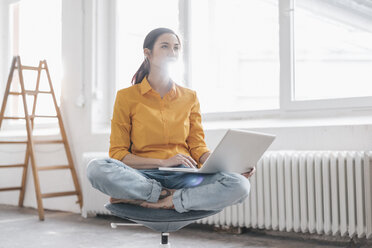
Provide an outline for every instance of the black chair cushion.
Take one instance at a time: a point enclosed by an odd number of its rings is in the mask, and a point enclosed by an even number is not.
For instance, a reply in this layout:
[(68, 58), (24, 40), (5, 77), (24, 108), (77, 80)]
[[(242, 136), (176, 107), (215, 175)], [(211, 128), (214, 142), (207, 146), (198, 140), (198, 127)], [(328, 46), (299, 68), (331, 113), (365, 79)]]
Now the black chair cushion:
[(216, 214), (222, 210), (216, 211), (191, 211), (183, 213), (179, 213), (174, 210), (145, 208), (137, 205), (120, 203), (112, 204), (109, 203), (104, 206), (116, 216), (126, 219), (147, 221), (154, 222), (172, 222), (185, 221), (192, 220), (192, 221), (207, 217)]

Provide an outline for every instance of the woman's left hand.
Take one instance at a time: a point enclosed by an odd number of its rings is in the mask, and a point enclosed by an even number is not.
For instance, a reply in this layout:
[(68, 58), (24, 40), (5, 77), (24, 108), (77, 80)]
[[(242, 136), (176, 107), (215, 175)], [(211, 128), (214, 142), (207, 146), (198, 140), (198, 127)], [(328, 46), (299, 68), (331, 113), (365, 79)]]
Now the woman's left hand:
[(206, 152), (200, 157), (199, 161), (201, 164), (205, 164), (204, 163), (210, 155), (212, 153), (210, 152)]
[(244, 177), (249, 178), (255, 173), (256, 169), (254, 166), (251, 171), (243, 173), (242, 174)]

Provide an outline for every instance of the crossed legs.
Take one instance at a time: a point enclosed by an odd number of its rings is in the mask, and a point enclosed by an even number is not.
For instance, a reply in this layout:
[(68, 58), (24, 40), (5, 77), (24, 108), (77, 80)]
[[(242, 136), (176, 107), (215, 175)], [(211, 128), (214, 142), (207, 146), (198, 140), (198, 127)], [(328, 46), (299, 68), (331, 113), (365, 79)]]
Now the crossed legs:
[[(112, 202), (122, 202), (135, 203), (144, 207), (161, 208), (173, 208), (180, 213), (192, 210), (220, 210), (227, 206), (242, 202), (248, 196), (250, 188), (249, 180), (237, 173), (226, 173), (204, 174), (206, 175), (174, 172), (164, 172), (156, 170), (136, 170), (115, 159), (107, 158), (103, 159), (95, 159), (90, 162), (87, 169), (87, 175), (93, 187), (112, 197)], [(170, 195), (163, 197), (160, 196), (169, 194), (166, 189), (170, 189)]]

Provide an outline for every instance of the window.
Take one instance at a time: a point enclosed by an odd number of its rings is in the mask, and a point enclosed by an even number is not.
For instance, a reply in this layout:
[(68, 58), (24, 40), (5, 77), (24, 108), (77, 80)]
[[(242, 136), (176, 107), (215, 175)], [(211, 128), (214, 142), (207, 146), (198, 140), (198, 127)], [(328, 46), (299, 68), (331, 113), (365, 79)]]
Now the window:
[[(165, 27), (170, 28), (179, 34), (179, 10), (178, 1), (172, 0), (161, 0), (157, 1), (149, 0), (139, 0), (130, 2), (124, 1), (117, 1), (116, 7), (117, 15), (117, 66), (116, 64), (117, 71), (117, 89), (123, 88), (131, 86), (131, 81), (133, 76), (144, 60), (143, 47), (143, 42), (146, 35), (152, 30), (159, 27)], [(178, 71), (172, 76), (181, 86), (184, 82), (182, 76), (182, 71)], [(182, 68), (182, 63), (180, 63), (179, 68)]]
[[(161, 0), (157, 1), (145, 0), (130, 2), (116, 0), (113, 9), (117, 13), (110, 26), (116, 27), (113, 33), (115, 46), (114, 58), (109, 58), (115, 66), (114, 92), (120, 88), (129, 87), (132, 77), (144, 59), (142, 45), (146, 34), (154, 28), (164, 26), (174, 29), (183, 39), (184, 63), (175, 74), (178, 83), (197, 91), (204, 120), (226, 119), (268, 115), (280, 117), (314, 114), (311, 110), (320, 110), (329, 111), (346, 109), (372, 108), (372, 87), (370, 70), (372, 63), (372, 4), (367, 0), (326, 1), (316, 0), (190, 0)], [(109, 107), (105, 106), (104, 112), (112, 111), (114, 93), (109, 93)], [(108, 121), (110, 117), (100, 118)]]
[[(178, 84), (190, 86), (197, 91), (204, 112), (233, 111), (267, 109), (279, 108), (279, 76), (278, 25), (277, 0), (257, 0), (253, 1), (237, 0), (190, 1), (190, 13), (180, 13), (186, 10), (178, 5), (183, 1), (165, 0), (158, 1), (142, 0), (129, 3), (124, 1), (117, 1), (117, 47), (118, 51), (117, 66), (117, 88), (128, 87), (132, 77), (143, 60), (143, 50), (142, 46), (144, 38), (148, 32), (157, 27), (168, 27), (180, 34), (180, 25), (190, 25), (188, 37), (192, 38), (187, 41), (191, 44), (190, 51), (191, 59), (187, 62), (192, 76), (188, 77), (189, 81), (185, 83), (181, 64), (177, 69), (173, 76)], [(189, 16), (189, 21), (182, 22), (181, 16)], [(258, 21), (261, 25), (257, 26)]]
[(203, 113), (274, 109), (279, 109), (279, 38), (278, 5), (277, 0), (213, 0), (211, 1), (191, 1), (190, 19), (191, 23), (191, 65), (192, 76), (191, 85), (198, 93)]
[(295, 3), (294, 27), (295, 61), (295, 75), (294, 100), (301, 100), (329, 99), (372, 96), (372, 76), (371, 72), (372, 64), (372, 5), (370, 1), (357, 1), (353, 0), (339, 1), (322, 0), (322, 1), (297, 0)]
[[(8, 58), (20, 54), (22, 65), (38, 66), (40, 60), (47, 60), (48, 66), (57, 100), (59, 102), (61, 74), (62, 70), (61, 65), (61, 0), (23, 0), (9, 5), (9, 18), (8, 22), (10, 27), (10, 46), (8, 49)], [(48, 95), (42, 94), (38, 96), (36, 114), (45, 115), (56, 115), (55, 111), (52, 96)], [(24, 112), (23, 107), (22, 98), (10, 95), (9, 100), (7, 104), (6, 115), (15, 116), (22, 116)], [(37, 71), (30, 71), (24, 70), (23, 75), (26, 89), (34, 90), (36, 85)], [(46, 73), (42, 71), (39, 90), (45, 90), (49, 89)], [(16, 73), (13, 79), (11, 91), (21, 91)], [(56, 122), (56, 119), (44, 118), (36, 118), (34, 123)], [(27, 96), (27, 102), (30, 114), (32, 110), (33, 96)], [(9, 60), (7, 65), (6, 78), (8, 77), (11, 60)]]

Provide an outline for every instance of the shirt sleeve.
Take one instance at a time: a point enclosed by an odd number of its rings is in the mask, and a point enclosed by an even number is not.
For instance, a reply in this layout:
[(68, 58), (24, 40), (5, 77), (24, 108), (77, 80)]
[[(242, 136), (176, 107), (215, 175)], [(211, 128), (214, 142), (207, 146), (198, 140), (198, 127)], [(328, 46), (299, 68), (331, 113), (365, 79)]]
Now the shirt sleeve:
[(113, 116), (111, 120), (111, 129), (110, 142), (109, 155), (110, 157), (118, 160), (122, 160), (126, 155), (130, 153), (129, 149), (131, 144), (130, 136), (131, 128), (131, 122), (129, 105), (125, 102), (125, 97), (119, 91), (116, 96), (115, 104), (114, 105)]
[(197, 97), (196, 92), (194, 92), (194, 102), (191, 109), (190, 118), (190, 130), (189, 135), (186, 140), (187, 143), (189, 147), (189, 150), (193, 159), (198, 163), (198, 167), (201, 167), (201, 163), (199, 161), (200, 157), (206, 152), (210, 151), (207, 147), (207, 146), (204, 139), (205, 137), (203, 129), (201, 122), (201, 118), (200, 105), (199, 101)]

